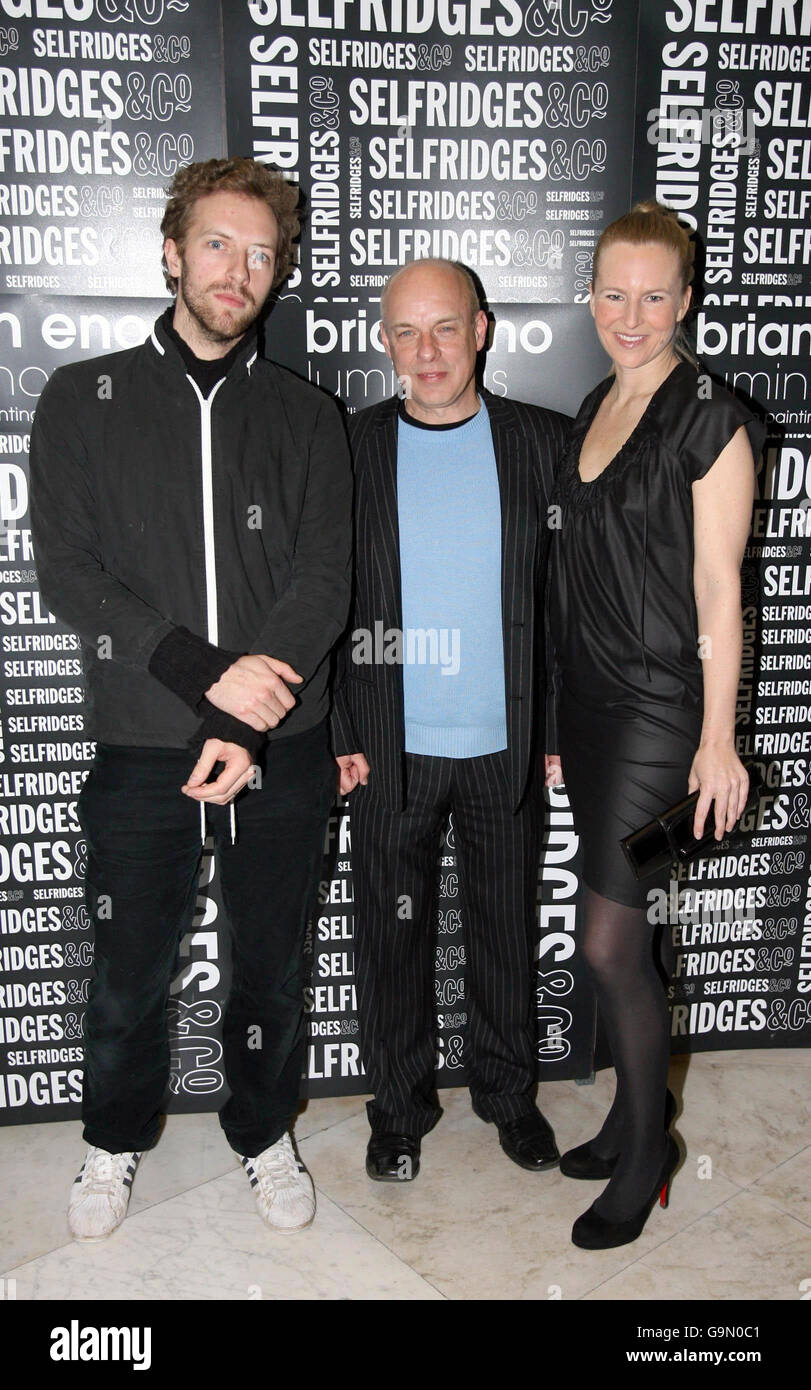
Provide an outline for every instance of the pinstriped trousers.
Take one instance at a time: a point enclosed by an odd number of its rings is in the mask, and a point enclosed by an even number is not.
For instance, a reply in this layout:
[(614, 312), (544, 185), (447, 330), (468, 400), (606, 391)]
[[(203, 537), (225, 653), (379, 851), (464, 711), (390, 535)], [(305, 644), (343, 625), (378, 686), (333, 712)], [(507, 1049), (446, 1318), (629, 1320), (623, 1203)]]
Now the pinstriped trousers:
[(351, 801), (352, 848), (355, 892), (355, 962), (362, 1056), (374, 1098), (368, 1105), (371, 1128), (421, 1136), (431, 1129), (441, 1114), (435, 1091), (436, 1056), (434, 982), (439, 852), (448, 812), (452, 812), (466, 948), (465, 1001), (467, 1016), (464, 1061), (474, 1110), (484, 1121), (502, 1123), (534, 1109), (535, 1076), (532, 965), (536, 932), (535, 913), (542, 801), (530, 790), (518, 812), (512, 813), (506, 752), (466, 759), (405, 755), (406, 807), (401, 813), (389, 812), (374, 794), (373, 781), (353, 791)]

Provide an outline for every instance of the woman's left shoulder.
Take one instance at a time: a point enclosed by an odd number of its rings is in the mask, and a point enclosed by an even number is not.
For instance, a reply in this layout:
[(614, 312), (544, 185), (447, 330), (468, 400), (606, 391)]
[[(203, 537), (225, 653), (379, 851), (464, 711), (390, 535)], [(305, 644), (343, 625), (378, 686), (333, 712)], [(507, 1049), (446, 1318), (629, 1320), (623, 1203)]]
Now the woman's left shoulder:
[(745, 426), (754, 456), (759, 454), (765, 435), (765, 429), (754, 407), (740, 399), (701, 368), (682, 360), (668, 377), (657, 395), (653, 423), (662, 441), (670, 451), (682, 459), (691, 482), (703, 477), (741, 426)]
[(656, 419), (659, 424), (690, 427), (697, 421), (705, 422), (712, 417), (727, 411), (745, 416), (753, 413), (752, 409), (747, 410), (742, 401), (701, 367), (685, 360), (680, 360), (657, 392), (654, 402)]

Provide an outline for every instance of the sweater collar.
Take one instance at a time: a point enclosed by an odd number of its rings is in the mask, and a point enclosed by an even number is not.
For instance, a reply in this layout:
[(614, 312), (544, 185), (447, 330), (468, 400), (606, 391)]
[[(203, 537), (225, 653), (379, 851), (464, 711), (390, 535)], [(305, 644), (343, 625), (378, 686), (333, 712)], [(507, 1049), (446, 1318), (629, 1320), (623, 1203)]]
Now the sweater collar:
[(443, 433), (453, 431), (469, 424), (479, 416), (483, 410), (486, 417), (487, 409), (479, 396), (477, 410), (460, 420), (447, 423), (428, 423), (410, 415), (407, 411), (404, 400), (398, 400), (398, 421), (402, 422), (409, 426), (431, 433)]
[[(502, 435), (520, 433), (516, 413), (510, 398), (495, 395), (488, 389), (483, 386), (478, 386), (478, 393), (487, 411), (496, 444)], [(374, 412), (372, 419), (373, 427), (382, 430), (391, 430), (393, 439), (398, 417), (399, 400), (396, 394), (385, 399), (376, 406), (371, 408)]]

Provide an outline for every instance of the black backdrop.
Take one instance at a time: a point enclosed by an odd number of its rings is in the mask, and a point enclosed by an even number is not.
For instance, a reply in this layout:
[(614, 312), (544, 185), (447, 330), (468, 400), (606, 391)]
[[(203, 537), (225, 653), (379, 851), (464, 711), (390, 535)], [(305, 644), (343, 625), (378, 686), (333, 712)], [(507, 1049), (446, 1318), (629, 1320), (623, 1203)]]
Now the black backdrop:
[[(0, 884), (0, 1123), (75, 1116), (93, 935), (82, 902), (83, 846), (74, 804), (94, 751), (85, 726), (77, 642), (39, 603), (28, 529), (27, 454), (31, 419), (42, 384), (57, 364), (138, 343), (166, 302), (159, 265), (164, 186), (180, 163), (226, 153), (249, 153), (276, 164), (302, 183), (310, 205), (300, 262), (268, 320), (267, 352), (356, 409), (390, 394), (395, 384), (377, 332), (379, 287), (401, 260), (430, 253), (462, 258), (481, 278), (495, 322), (484, 378), (491, 390), (571, 412), (606, 368), (586, 306), (591, 250), (604, 224), (654, 191), (696, 225), (703, 263), (703, 300), (694, 329), (705, 371), (758, 403), (770, 422), (744, 576), (745, 653), (737, 708), (739, 751), (762, 763), (770, 790), (764, 819), (748, 845), (691, 870), (659, 907), (678, 948), (672, 1002), (674, 1050), (808, 1045), (811, 1034), (811, 882), (807, 865), (811, 739), (811, 508), (807, 391), (810, 167), (808, 5), (692, 0), (279, 0), (0, 0)], [(594, 1007), (575, 955), (580, 860), (564, 791), (553, 791), (539, 885), (537, 969), (538, 1077), (586, 1077), (593, 1066)], [(363, 1092), (353, 980), (351, 830), (348, 806), (337, 804), (329, 823), (321, 888), (309, 934), (309, 1095)], [(205, 854), (194, 926), (180, 942), (171, 999), (172, 1109), (218, 1108), (224, 1087), (218, 1026), (228, 979), (227, 933), (211, 855)], [(464, 1081), (464, 940), (450, 824), (442, 854), (437, 920), (438, 1084)]]

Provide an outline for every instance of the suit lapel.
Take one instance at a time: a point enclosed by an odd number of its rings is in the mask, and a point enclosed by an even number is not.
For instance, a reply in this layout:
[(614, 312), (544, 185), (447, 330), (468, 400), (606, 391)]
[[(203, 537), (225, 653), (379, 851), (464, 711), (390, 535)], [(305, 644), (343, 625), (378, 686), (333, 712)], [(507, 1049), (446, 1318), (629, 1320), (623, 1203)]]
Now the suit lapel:
[(367, 471), (370, 513), (372, 518), (371, 541), (377, 561), (382, 589), (381, 611), (390, 617), (392, 626), (402, 628), (402, 609), (397, 480), (397, 400), (385, 402), (374, 425), (373, 467)]
[(527, 454), (527, 442), (509, 403), (487, 393), (485, 397), (491, 424), (501, 500), (502, 540), (502, 617), (508, 752), (511, 785), (516, 804), (523, 783), (531, 742), (535, 551), (538, 532), (537, 507), (533, 485), (534, 472)]
[(531, 557), (535, 548), (537, 528), (537, 510), (533, 490), (533, 471), (526, 457), (526, 444), (516, 425), (514, 414), (508, 403), (484, 392), (491, 425), (501, 501), (502, 579), (502, 610), (505, 645), (505, 660), (509, 660), (512, 643), (513, 624), (525, 621), (533, 568)]

